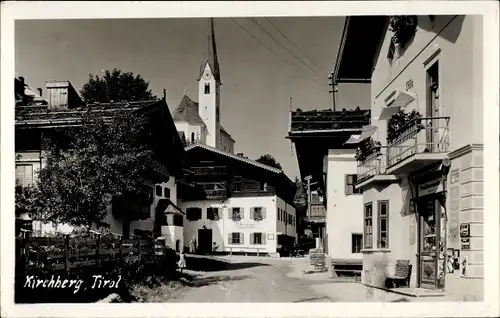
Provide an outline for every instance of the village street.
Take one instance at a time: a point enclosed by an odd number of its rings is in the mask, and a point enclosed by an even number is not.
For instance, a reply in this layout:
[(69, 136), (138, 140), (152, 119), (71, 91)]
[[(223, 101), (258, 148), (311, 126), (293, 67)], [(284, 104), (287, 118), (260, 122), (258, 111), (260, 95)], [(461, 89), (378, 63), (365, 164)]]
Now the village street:
[(225, 261), (227, 265), (225, 269), (201, 272), (188, 270), (188, 274), (194, 274), (198, 276), (193, 282), (193, 286), (187, 288), (175, 297), (167, 300), (169, 302), (340, 302), (351, 301), (355, 302), (374, 301), (412, 301), (417, 300), (399, 295), (378, 290), (370, 289), (359, 283), (343, 283), (333, 282), (327, 273), (302, 274), (302, 270), (308, 270), (309, 257), (299, 258), (283, 258), (279, 259), (263, 257), (227, 256), (225, 257), (216, 257), (216, 259)]

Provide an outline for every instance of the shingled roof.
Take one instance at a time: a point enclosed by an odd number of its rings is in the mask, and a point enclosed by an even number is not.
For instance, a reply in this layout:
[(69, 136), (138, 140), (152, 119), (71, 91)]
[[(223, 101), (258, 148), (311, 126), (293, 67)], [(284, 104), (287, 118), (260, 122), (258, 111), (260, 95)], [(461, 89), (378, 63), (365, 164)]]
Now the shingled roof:
[(195, 125), (201, 125), (205, 126), (204, 122), (198, 113), (198, 103), (193, 101), (186, 95), (184, 95), (179, 105), (175, 110), (173, 116), (174, 121), (184, 121), (190, 124)]

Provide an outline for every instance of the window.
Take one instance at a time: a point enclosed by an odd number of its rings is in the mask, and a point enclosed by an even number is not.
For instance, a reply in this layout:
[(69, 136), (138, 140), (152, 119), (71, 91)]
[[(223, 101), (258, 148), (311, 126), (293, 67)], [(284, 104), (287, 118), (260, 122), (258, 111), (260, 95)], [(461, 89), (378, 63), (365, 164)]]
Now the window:
[(355, 174), (347, 174), (349, 175), (345, 175), (345, 194), (348, 195), (357, 194), (361, 194), (362, 192), (362, 190), (358, 189), (355, 188), (355, 184), (357, 183), (357, 175)]
[(242, 233), (229, 233), (229, 244), (243, 244), (243, 237)]
[(182, 215), (175, 214), (173, 220), (173, 225), (176, 226), (183, 227), (183, 223), (184, 219)]
[(252, 233), (250, 234), (251, 244), (254, 245), (264, 245), (266, 241), (266, 238), (264, 234), (262, 233)]
[(255, 207), (251, 209), (253, 210), (252, 211), (251, 218), (258, 221), (261, 220), (265, 219), (265, 209), (262, 207)]
[(362, 245), (362, 234), (352, 234), (352, 253), (361, 253)]
[(388, 201), (379, 201), (378, 204), (378, 248), (389, 248), (388, 231), (388, 209), (389, 205)]
[(155, 188), (156, 197), (157, 196), (162, 196), (163, 192), (163, 190), (161, 186), (160, 185), (156, 185)]
[(167, 187), (165, 187), (163, 188), (164, 192), (164, 197), (168, 199), (170, 199), (170, 194), (171, 196), (170, 189)]
[(260, 191), (267, 191), (267, 183), (265, 182), (261, 182), (260, 185)]
[(372, 225), (373, 221), (372, 216), (372, 203), (369, 203), (364, 205), (364, 247), (367, 248), (372, 248), (372, 238), (373, 232)]
[(19, 164), (21, 165), (16, 165), (16, 186), (28, 187), (29, 186), (33, 184), (33, 165), (29, 164)]
[(199, 220), (202, 218), (202, 209), (200, 208), (187, 208), (186, 211), (186, 219), (190, 221), (194, 221)]
[(209, 83), (205, 83), (204, 89), (204, 93), (206, 94), (210, 94), (210, 85)]
[(234, 207), (231, 210), (230, 214), (229, 212), (229, 219), (231, 219), (234, 221), (240, 221), (244, 217), (243, 213), (243, 209), (239, 207)]
[(194, 143), (195, 139), (195, 134), (193, 131), (191, 134), (191, 142)]
[(211, 208), (207, 208), (207, 218), (210, 220), (218, 220), (219, 218), (219, 209), (217, 208), (209, 207)]

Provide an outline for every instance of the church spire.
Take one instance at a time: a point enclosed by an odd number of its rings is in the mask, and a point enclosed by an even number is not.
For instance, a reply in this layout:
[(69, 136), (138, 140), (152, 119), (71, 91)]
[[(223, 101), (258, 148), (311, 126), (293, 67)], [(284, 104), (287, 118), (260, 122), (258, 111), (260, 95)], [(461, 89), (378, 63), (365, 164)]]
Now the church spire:
[(199, 78), (203, 77), (203, 73), (206, 65), (208, 63), (216, 81), (220, 83), (220, 72), (216, 46), (214, 20), (213, 18), (210, 18), (209, 34), (208, 43), (208, 47), (205, 59), (201, 66), (200, 71)]

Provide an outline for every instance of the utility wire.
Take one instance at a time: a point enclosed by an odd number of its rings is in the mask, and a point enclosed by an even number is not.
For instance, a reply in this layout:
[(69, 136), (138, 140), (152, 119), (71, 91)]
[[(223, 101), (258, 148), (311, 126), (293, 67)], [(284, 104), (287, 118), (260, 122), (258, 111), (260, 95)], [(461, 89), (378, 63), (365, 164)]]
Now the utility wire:
[(300, 62), (307, 68), (318, 75), (318, 76), (322, 76), (317, 71), (313, 69), (308, 65), (302, 61), (302, 59), (298, 57), (291, 51), (281, 43), (265, 28), (257, 21), (253, 18), (249, 18), (252, 22), (256, 24), (270, 37), (279, 45), (288, 52)]
[(267, 20), (270, 25), (272, 25), (274, 29), (278, 32), (293, 46), (303, 55), (319, 70), (322, 69), (310, 58), (296, 45), (284, 34), (266, 17), (265, 19)]
[(293, 68), (298, 72), (307, 77), (322, 87), (324, 86), (318, 81), (312, 77), (302, 72), (298, 69), (273, 51), (256, 37), (246, 28), (241, 24), (233, 18), (229, 18), (232, 20), (237, 24), (248, 34), (253, 38), (260, 44), (270, 51), (271, 53)]

